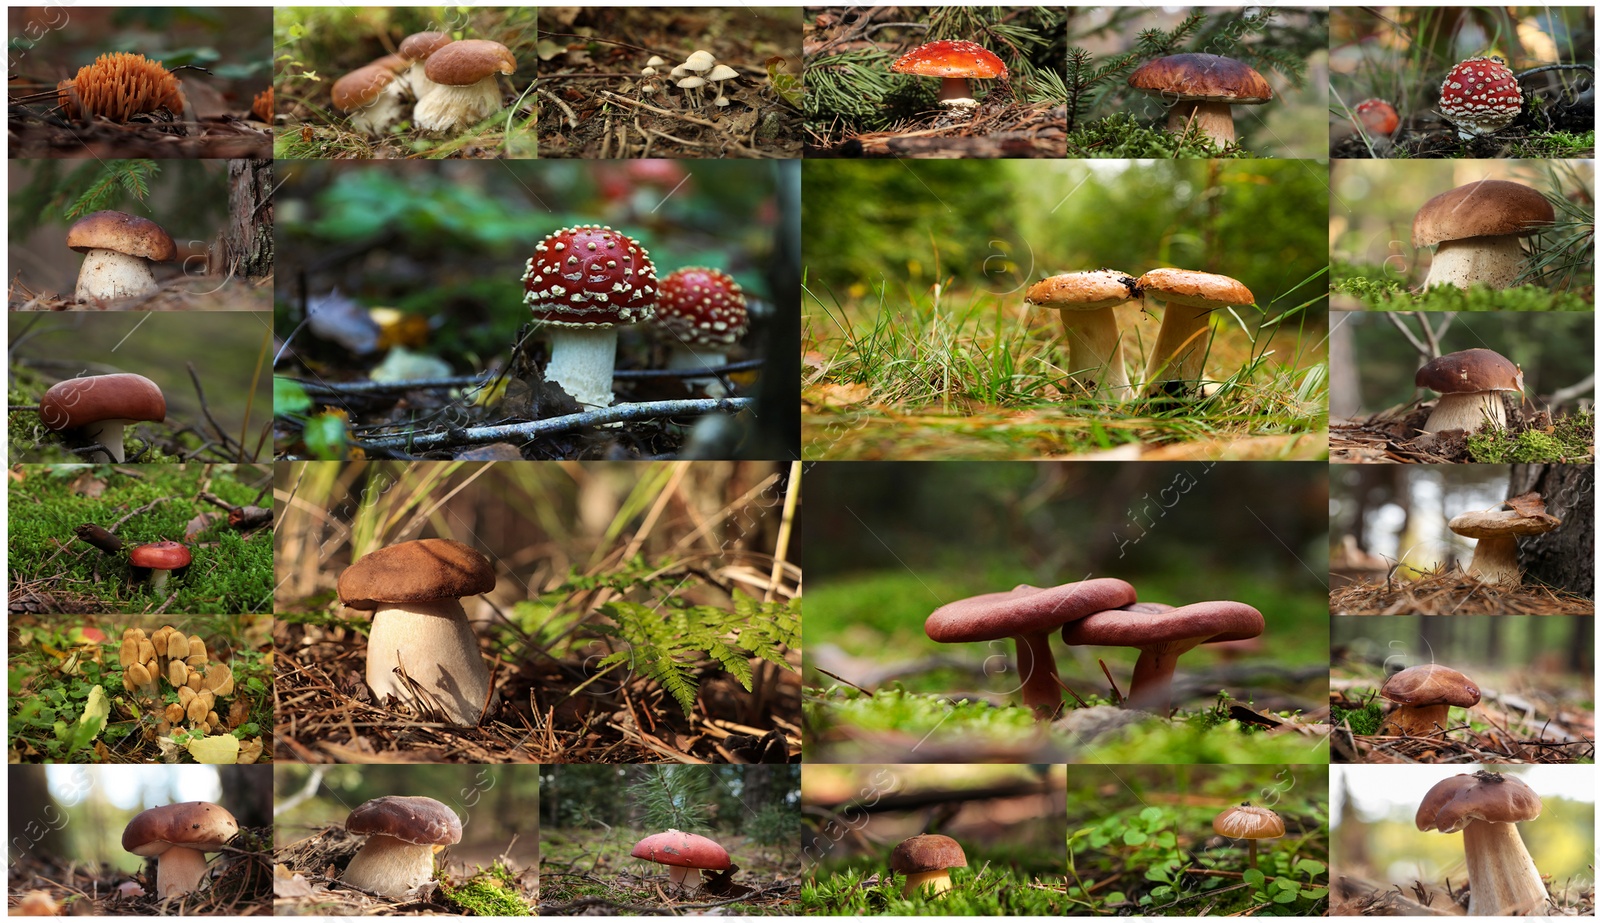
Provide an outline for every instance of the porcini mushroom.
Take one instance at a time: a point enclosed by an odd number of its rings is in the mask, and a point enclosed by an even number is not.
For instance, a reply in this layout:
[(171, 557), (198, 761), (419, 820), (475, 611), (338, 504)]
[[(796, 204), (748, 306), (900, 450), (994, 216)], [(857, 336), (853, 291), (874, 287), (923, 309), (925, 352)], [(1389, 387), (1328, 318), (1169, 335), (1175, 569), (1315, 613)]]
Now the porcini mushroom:
[(1039, 718), (1051, 718), (1061, 703), (1061, 688), (1049, 637), (1058, 628), (1096, 613), (1129, 605), (1137, 600), (1133, 586), (1115, 578), (1095, 578), (1046, 588), (1023, 585), (1006, 592), (984, 594), (953, 602), (935, 609), (925, 621), (925, 632), (932, 640), (943, 643), (962, 643), (1014, 639), (1023, 701)]
[[(437, 707), (444, 719), (459, 726), (476, 726), (489, 706), (490, 678), (460, 598), (493, 591), (496, 581), (494, 569), (483, 555), (461, 542), (434, 538), (403, 542), (368, 553), (344, 570), (338, 581), (339, 598), (346, 607), (373, 612), (367, 652), (366, 679), (379, 703), (388, 695), (423, 711)], [(412, 686), (432, 701), (414, 702)], [(403, 669), (409, 684), (396, 674)]]
[(1540, 797), (1518, 778), (1486, 770), (1468, 774), (1459, 774), (1438, 783), (1425, 796), (1414, 819), (1418, 830), (1446, 833), (1462, 832), (1470, 891), (1468, 915), (1477, 916), (1525, 916), (1546, 911), (1548, 895), (1535, 863), (1524, 845), (1516, 826), (1518, 822), (1536, 819), (1543, 809)]
[(896, 845), (890, 856), (890, 866), (893, 871), (906, 876), (901, 896), (910, 898), (919, 891), (931, 892), (926, 896), (936, 896), (952, 889), (950, 869), (967, 867), (967, 861), (963, 850), (957, 841), (947, 836), (934, 834), (921, 834), (907, 839)]
[(146, 294), (157, 290), (158, 286), (150, 268), (151, 262), (169, 262), (177, 256), (174, 241), (159, 225), (148, 219), (116, 211), (104, 210), (85, 215), (69, 226), (66, 243), (69, 248), (85, 255), (76, 284), (75, 297), (78, 301), (107, 300)]
[(924, 44), (905, 53), (895, 60), (891, 67), (891, 72), (942, 79), (938, 99), (940, 106), (961, 109), (975, 108), (978, 104), (972, 97), (969, 79), (1008, 79), (1008, 69), (1000, 58), (982, 46), (970, 41), (941, 40)]
[[(670, 337), (668, 369), (707, 369), (726, 364), (727, 348), (737, 343), (748, 329), (748, 311), (742, 287), (730, 275), (714, 268), (692, 266), (678, 269), (661, 280), (654, 323)], [(715, 377), (688, 377), (682, 381), (689, 389), (702, 388), (721, 397), (721, 384)]]
[(417, 796), (384, 796), (364, 802), (348, 814), (345, 827), (349, 833), (369, 837), (344, 870), (342, 881), (387, 897), (397, 898), (433, 879), (435, 847), (451, 845), (460, 842), (462, 831), (460, 819), (448, 806), (432, 798)]
[(1424, 664), (1398, 671), (1383, 684), (1379, 695), (1397, 705), (1385, 719), (1379, 730), (1381, 735), (1425, 737), (1444, 732), (1448, 725), (1448, 711), (1451, 706), (1469, 708), (1480, 702), (1480, 690), (1470, 679), (1456, 670), (1436, 664)]
[(1201, 53), (1184, 53), (1157, 58), (1140, 66), (1127, 79), (1131, 87), (1170, 104), (1167, 121), (1167, 131), (1182, 134), (1192, 122), (1196, 130), (1219, 145), (1234, 143), (1237, 138), (1231, 105), (1261, 105), (1273, 99), (1273, 89), (1257, 71), (1240, 61), (1217, 55)]
[(1133, 277), (1113, 269), (1062, 274), (1049, 277), (1031, 286), (1026, 293), (1025, 303), (1039, 307), (1058, 309), (1066, 331), (1070, 379), (1094, 397), (1122, 402), (1132, 398), (1134, 389), (1127, 375), (1125, 353), (1115, 314), (1116, 307), (1137, 298), (1137, 286)]
[(124, 850), (140, 856), (157, 858), (157, 894), (163, 898), (177, 897), (195, 891), (200, 887), (207, 865), (204, 853), (221, 849), (239, 830), (236, 820), (227, 810), (216, 804), (198, 801), (152, 807), (135, 816), (124, 830), (121, 843)]
[(446, 132), (471, 125), (501, 109), (501, 94), (497, 78), (501, 74), (509, 75), (516, 71), (516, 61), (509, 49), (499, 42), (475, 39), (450, 42), (428, 56), (424, 69), (426, 79), (436, 85), (424, 96), (420, 96), (414, 112), (414, 122), (419, 129), (436, 132)]
[(1436, 434), (1449, 430), (1463, 430), (1469, 433), (1479, 432), (1488, 424), (1504, 429), (1507, 421), (1500, 391), (1524, 392), (1523, 375), (1519, 366), (1492, 350), (1475, 348), (1440, 356), (1423, 365), (1414, 376), (1415, 386), (1439, 392), (1440, 398), (1424, 425), (1426, 433)]
[(174, 541), (161, 541), (139, 545), (129, 552), (129, 564), (135, 568), (150, 570), (150, 582), (152, 590), (157, 593), (162, 592), (170, 574), (182, 571), (190, 565), (192, 559), (190, 551), (184, 544)]
[(643, 838), (632, 849), (630, 856), (671, 867), (670, 879), (673, 884), (691, 890), (699, 887), (702, 881), (702, 871), (724, 871), (730, 867), (730, 856), (724, 848), (709, 838), (672, 829)]
[(383, 62), (374, 62), (350, 72), (335, 82), (330, 91), (332, 104), (340, 110), (349, 114), (351, 127), (357, 132), (373, 137), (381, 136), (400, 120), (402, 113), (402, 92), (395, 70)]
[(1455, 516), (1446, 524), (1453, 533), (1478, 540), (1468, 571), (1484, 582), (1509, 587), (1519, 586), (1522, 580), (1522, 572), (1518, 561), (1517, 536), (1543, 534), (1561, 526), (1561, 519), (1544, 512), (1542, 501), (1533, 493), (1537, 506), (1513, 503), (1513, 509), (1472, 511)]
[(435, 31), (424, 31), (407, 36), (397, 47), (397, 53), (409, 62), (404, 79), (414, 98), (420, 100), (425, 98), (436, 86), (425, 74), (426, 62), (435, 52), (454, 41), (447, 33)]
[(1136, 281), (1139, 291), (1166, 303), (1166, 308), (1148, 363), (1144, 388), (1147, 396), (1165, 393), (1176, 396), (1194, 392), (1203, 376), (1205, 360), (1209, 350), (1209, 314), (1222, 307), (1252, 305), (1256, 297), (1240, 281), (1224, 275), (1172, 268), (1161, 268), (1148, 271)]
[(92, 461), (125, 461), (124, 431), (126, 426), (139, 422), (163, 422), (167, 407), (161, 389), (148, 378), (129, 372), (69, 379), (56, 383), (40, 398), (39, 411), (41, 422), (49, 429), (67, 435), (70, 444), (99, 444), (104, 450), (90, 453)]
[(1528, 262), (1520, 240), (1550, 226), (1556, 218), (1552, 203), (1531, 187), (1510, 181), (1487, 179), (1469, 183), (1434, 197), (1419, 207), (1413, 221), (1413, 245), (1419, 248), (1438, 246), (1422, 288), (1448, 285), (1463, 288), (1480, 283), (1496, 290), (1507, 288), (1522, 274)]
[(646, 250), (630, 238), (605, 226), (585, 225), (556, 230), (542, 240), (526, 263), (524, 300), (536, 321), (550, 327), (551, 355), (544, 377), (560, 386), (585, 408), (605, 408), (613, 401), (612, 385), (618, 326), (649, 321), (656, 310), (658, 295), (655, 268)]
[(1476, 57), (1457, 63), (1446, 75), (1441, 85), (1439, 107), (1441, 114), (1456, 127), (1461, 138), (1467, 140), (1496, 133), (1511, 124), (1521, 112), (1523, 104), (1522, 92), (1513, 72), (1497, 57)]
[(1155, 603), (1098, 612), (1063, 626), (1062, 639), (1070, 645), (1097, 645), (1131, 647), (1140, 650), (1125, 707), (1154, 711), (1165, 717), (1171, 710), (1171, 685), (1178, 657), (1205, 642), (1237, 640), (1261, 635), (1266, 626), (1260, 611), (1240, 602), (1212, 601), (1171, 608)]
[(1252, 869), (1258, 867), (1257, 840), (1280, 838), (1285, 835), (1285, 827), (1281, 817), (1272, 810), (1246, 803), (1228, 808), (1214, 818), (1213, 829), (1219, 835), (1233, 839), (1244, 839), (1248, 843), (1249, 863)]

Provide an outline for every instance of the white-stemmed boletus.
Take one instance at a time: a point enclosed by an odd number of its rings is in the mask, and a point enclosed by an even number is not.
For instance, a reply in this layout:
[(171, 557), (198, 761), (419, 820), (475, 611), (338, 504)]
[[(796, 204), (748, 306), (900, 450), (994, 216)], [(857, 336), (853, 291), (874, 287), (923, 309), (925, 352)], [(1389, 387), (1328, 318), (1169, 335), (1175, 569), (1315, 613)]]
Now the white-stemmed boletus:
[(1447, 522), (1450, 531), (1478, 541), (1466, 571), (1486, 583), (1515, 587), (1522, 583), (1522, 571), (1518, 561), (1517, 537), (1547, 533), (1560, 527), (1563, 521), (1545, 511), (1542, 500), (1537, 493), (1516, 497), (1509, 505), (1513, 508), (1465, 512), (1454, 517)]
[(500, 74), (510, 75), (516, 71), (516, 61), (509, 49), (501, 43), (478, 39), (469, 39), (449, 43), (435, 51), (428, 58), (424, 68), (426, 79), (434, 84), (425, 96), (420, 96), (414, 111), (414, 121), (417, 128), (434, 132), (447, 132), (469, 126), (502, 109), (498, 78)]
[(183, 571), (191, 565), (192, 556), (187, 546), (180, 542), (172, 541), (160, 541), (136, 546), (129, 553), (129, 564), (134, 568), (148, 571), (152, 591), (159, 594), (163, 591), (170, 575)]
[(1066, 332), (1070, 379), (1096, 398), (1121, 402), (1133, 398), (1134, 389), (1127, 375), (1125, 351), (1115, 312), (1117, 306), (1136, 299), (1138, 292), (1135, 278), (1114, 270), (1099, 270), (1053, 275), (1031, 286), (1026, 293), (1025, 302), (1036, 307), (1058, 309)]
[(341, 77), (333, 84), (330, 93), (332, 103), (337, 109), (348, 114), (352, 130), (370, 137), (380, 137), (402, 119), (403, 86), (398, 82), (396, 70), (380, 60), (359, 68)]
[(1157, 58), (1140, 66), (1128, 78), (1129, 86), (1168, 104), (1167, 130), (1181, 135), (1191, 126), (1220, 146), (1237, 140), (1231, 105), (1262, 105), (1273, 99), (1273, 90), (1260, 73), (1242, 62), (1222, 56), (1202, 53), (1184, 53)]
[(1495, 290), (1508, 289), (1529, 265), (1521, 240), (1551, 226), (1555, 220), (1554, 206), (1544, 195), (1531, 187), (1505, 180), (1484, 179), (1460, 186), (1430, 199), (1419, 208), (1413, 220), (1413, 246), (1422, 248), (1438, 246), (1422, 288), (1449, 286), (1466, 288), (1479, 283)]
[[(726, 363), (728, 349), (739, 341), (748, 329), (747, 303), (741, 286), (727, 273), (708, 267), (683, 267), (660, 281), (659, 298), (654, 323), (667, 334), (669, 346), (668, 369), (706, 369), (720, 367)], [(714, 396), (724, 396), (721, 384), (716, 377), (686, 377), (682, 382), (690, 389), (705, 389)]]
[(169, 262), (177, 256), (174, 241), (164, 229), (149, 219), (116, 211), (104, 210), (85, 215), (69, 227), (66, 241), (69, 248), (85, 255), (76, 284), (75, 297), (78, 301), (107, 300), (141, 295), (156, 291), (158, 286), (150, 268), (151, 262)]
[(426, 63), (433, 53), (455, 40), (446, 33), (435, 31), (424, 31), (407, 36), (397, 47), (397, 54), (408, 62), (403, 81), (415, 99), (424, 99), (436, 85), (425, 74)]
[(1503, 429), (1508, 424), (1501, 392), (1524, 392), (1523, 371), (1507, 358), (1489, 349), (1475, 348), (1440, 356), (1423, 365), (1414, 376), (1414, 385), (1440, 393), (1440, 398), (1423, 427), (1428, 434), (1437, 434), (1449, 430), (1463, 430), (1468, 433), (1478, 432), (1490, 424)]
[(1425, 737), (1443, 733), (1448, 727), (1450, 706), (1469, 708), (1480, 702), (1481, 691), (1467, 676), (1453, 669), (1436, 664), (1424, 664), (1401, 670), (1390, 677), (1381, 687), (1380, 696), (1396, 704), (1394, 708), (1385, 718), (1379, 730), (1379, 735)]
[(1439, 112), (1457, 128), (1459, 137), (1464, 140), (1493, 134), (1509, 126), (1522, 111), (1524, 101), (1522, 92), (1514, 74), (1499, 57), (1477, 57), (1460, 62), (1448, 71), (1440, 87)]
[(1136, 283), (1142, 294), (1165, 302), (1165, 310), (1155, 344), (1149, 356), (1144, 387), (1146, 396), (1162, 394), (1182, 396), (1198, 392), (1210, 346), (1210, 314), (1220, 308), (1252, 305), (1256, 297), (1240, 281), (1224, 275), (1174, 268), (1158, 268), (1145, 273)]
[(63, 434), (69, 445), (100, 445), (104, 450), (91, 452), (89, 461), (125, 461), (124, 431), (127, 426), (141, 422), (164, 422), (166, 410), (164, 395), (154, 382), (140, 375), (128, 373), (116, 373), (63, 380), (53, 385), (41, 398), (39, 406), (40, 421), (49, 429)]
[(1474, 916), (1524, 916), (1546, 913), (1548, 896), (1543, 881), (1517, 830), (1516, 823), (1536, 819), (1542, 811), (1542, 799), (1517, 777), (1487, 771), (1457, 775), (1438, 783), (1426, 794), (1414, 819), (1418, 830), (1446, 833), (1462, 832), (1470, 893), (1468, 914)]
[(936, 896), (952, 889), (951, 868), (965, 868), (968, 864), (962, 848), (956, 840), (947, 836), (935, 834), (921, 834), (907, 839), (896, 845), (891, 854), (890, 861), (891, 870), (906, 877), (901, 896), (908, 898), (921, 891), (927, 896)]
[(952, 602), (934, 610), (925, 621), (925, 632), (932, 640), (943, 643), (969, 643), (1013, 639), (1016, 643), (1018, 672), (1023, 701), (1040, 719), (1051, 719), (1061, 704), (1061, 687), (1049, 636), (1062, 626), (1105, 610), (1123, 608), (1136, 602), (1136, 592), (1130, 584), (1115, 578), (1095, 578), (1046, 588), (1023, 585), (1006, 592), (984, 594)]
[(900, 56), (891, 65), (891, 72), (942, 79), (938, 99), (940, 106), (958, 109), (971, 109), (977, 106), (969, 84), (971, 79), (1008, 79), (1008, 69), (1000, 58), (982, 46), (970, 41), (954, 40), (941, 40), (924, 44)]
[[(435, 538), (403, 542), (371, 552), (345, 569), (338, 580), (338, 595), (345, 607), (374, 612), (368, 640), (366, 679), (378, 702), (389, 696), (425, 712), (437, 708), (444, 719), (459, 726), (477, 726), (490, 705), (490, 677), (460, 598), (491, 592), (497, 580), (492, 565), (480, 552), (460, 542)], [(417, 689), (431, 701), (416, 702), (410, 687)], [(406, 681), (396, 673), (403, 669)]]
[(218, 852), (238, 831), (237, 821), (230, 812), (216, 804), (198, 801), (172, 804), (151, 808), (137, 815), (129, 822), (122, 835), (122, 849), (140, 856), (157, 858), (157, 894), (163, 898), (176, 897), (198, 890), (208, 867), (204, 852)]
[(458, 815), (446, 805), (432, 798), (417, 796), (382, 796), (361, 804), (347, 815), (346, 828), (349, 833), (369, 837), (343, 872), (340, 880), (390, 898), (399, 897), (433, 879), (435, 848), (459, 843), (463, 829)]
[(692, 890), (701, 886), (703, 871), (726, 871), (730, 866), (730, 856), (722, 846), (705, 836), (670, 829), (644, 838), (635, 845), (630, 853), (632, 857), (667, 866), (671, 869), (670, 878), (674, 885)]
[(658, 303), (658, 279), (648, 251), (630, 238), (606, 226), (586, 225), (558, 229), (538, 243), (522, 277), (525, 287), (524, 301), (536, 322), (548, 326), (551, 345), (550, 361), (545, 371), (545, 379), (560, 386), (584, 409), (602, 408), (611, 405), (618, 326), (650, 321)]
[(1229, 807), (1214, 818), (1213, 829), (1218, 835), (1233, 839), (1244, 839), (1248, 844), (1249, 863), (1252, 868), (1258, 867), (1257, 854), (1257, 841), (1278, 838), (1285, 835), (1285, 826), (1280, 816), (1272, 810), (1247, 803)]
[(1070, 645), (1128, 646), (1139, 651), (1125, 707), (1153, 711), (1165, 717), (1171, 712), (1172, 681), (1178, 659), (1183, 654), (1206, 642), (1238, 640), (1261, 635), (1266, 625), (1260, 612), (1246, 604), (1230, 601), (1208, 601), (1173, 608), (1153, 603), (1100, 612), (1067, 624), (1062, 630), (1063, 640)]

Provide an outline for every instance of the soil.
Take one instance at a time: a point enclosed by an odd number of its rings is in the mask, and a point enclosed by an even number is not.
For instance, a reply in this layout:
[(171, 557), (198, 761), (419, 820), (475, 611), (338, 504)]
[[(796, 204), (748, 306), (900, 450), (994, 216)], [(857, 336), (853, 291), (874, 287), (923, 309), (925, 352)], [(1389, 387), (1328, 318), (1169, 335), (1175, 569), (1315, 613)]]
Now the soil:
[[(24, 853), (11, 863), (8, 885), (8, 906), (12, 915), (25, 897), (45, 908), (55, 907), (57, 913), (74, 916), (119, 915), (156, 916), (267, 916), (271, 914), (271, 855), (256, 845), (271, 843), (272, 831), (266, 828), (243, 828), (228, 847), (212, 859), (209, 888), (169, 902), (155, 897), (155, 861), (149, 860), (144, 869), (131, 875), (110, 866), (60, 862)], [(125, 897), (118, 888), (130, 882), (139, 886), (143, 893)]]
[(188, 126), (166, 119), (142, 117), (124, 124), (99, 119), (87, 124), (74, 124), (56, 115), (25, 106), (13, 106), (10, 122), (10, 154), (12, 158), (93, 157), (100, 159), (165, 158), (272, 158), (272, 134), (263, 123), (230, 115), (205, 117)]
[(272, 309), (272, 280), (223, 279), (214, 277), (182, 277), (168, 281), (157, 291), (147, 295), (94, 304), (79, 302), (69, 293), (32, 292), (15, 280), (8, 294), (9, 310), (16, 311), (252, 311), (266, 312)]
[[(1414, 119), (1404, 124), (1388, 142), (1380, 141), (1371, 147), (1358, 135), (1350, 134), (1332, 144), (1332, 157), (1343, 159), (1369, 159), (1376, 153), (1381, 157), (1427, 159), (1450, 158), (1502, 158), (1514, 156), (1511, 151), (1519, 143), (1536, 142), (1548, 132), (1561, 131), (1579, 134), (1594, 129), (1592, 103), (1586, 108), (1576, 105), (1554, 106), (1538, 116), (1527, 111), (1510, 126), (1496, 134), (1467, 141), (1460, 138), (1456, 129), (1435, 116)], [(1572, 156), (1592, 156), (1592, 151)]]
[[(1464, 430), (1446, 430), (1430, 441), (1423, 437), (1423, 428), (1435, 404), (1430, 402), (1399, 414), (1385, 413), (1347, 423), (1333, 423), (1329, 429), (1329, 460), (1334, 464), (1401, 463), (1431, 464), (1472, 462)], [(1545, 410), (1526, 414), (1514, 400), (1506, 400), (1507, 433), (1513, 436), (1528, 430), (1549, 430), (1554, 422)]]

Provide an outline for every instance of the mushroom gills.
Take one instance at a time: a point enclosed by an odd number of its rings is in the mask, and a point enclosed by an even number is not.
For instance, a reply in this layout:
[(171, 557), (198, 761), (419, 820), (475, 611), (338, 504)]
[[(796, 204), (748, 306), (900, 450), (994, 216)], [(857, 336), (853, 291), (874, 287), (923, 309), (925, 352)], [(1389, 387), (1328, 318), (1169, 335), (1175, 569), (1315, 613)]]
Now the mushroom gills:
[(87, 252), (77, 280), (74, 297), (80, 302), (114, 299), (146, 294), (157, 290), (158, 286), (146, 259), (107, 249), (92, 249)]
[(1524, 270), (1525, 255), (1518, 236), (1507, 234), (1444, 241), (1440, 243), (1423, 284), (1424, 289), (1445, 286), (1467, 288), (1474, 284), (1482, 284), (1494, 290), (1508, 289)]
[(417, 128), (428, 131), (444, 132), (471, 125), (501, 109), (501, 96), (496, 78), (491, 76), (466, 86), (452, 86), (436, 83), (425, 95), (420, 96), (414, 112), (414, 120)]

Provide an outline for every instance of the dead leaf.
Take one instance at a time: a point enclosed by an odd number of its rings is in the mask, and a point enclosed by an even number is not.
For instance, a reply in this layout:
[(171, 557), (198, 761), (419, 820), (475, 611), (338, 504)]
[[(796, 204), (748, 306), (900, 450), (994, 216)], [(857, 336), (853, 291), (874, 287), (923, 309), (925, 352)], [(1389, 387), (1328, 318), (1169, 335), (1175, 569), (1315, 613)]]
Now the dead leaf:
[(865, 403), (871, 399), (873, 390), (869, 385), (857, 383), (824, 383), (807, 388), (803, 398), (815, 407), (843, 407)]
[(192, 542), (224, 515), (220, 513), (200, 513), (188, 522), (185, 528), (185, 541)]
[(73, 481), (71, 489), (74, 494), (91, 499), (99, 498), (104, 492), (107, 485), (103, 480), (85, 472)]

